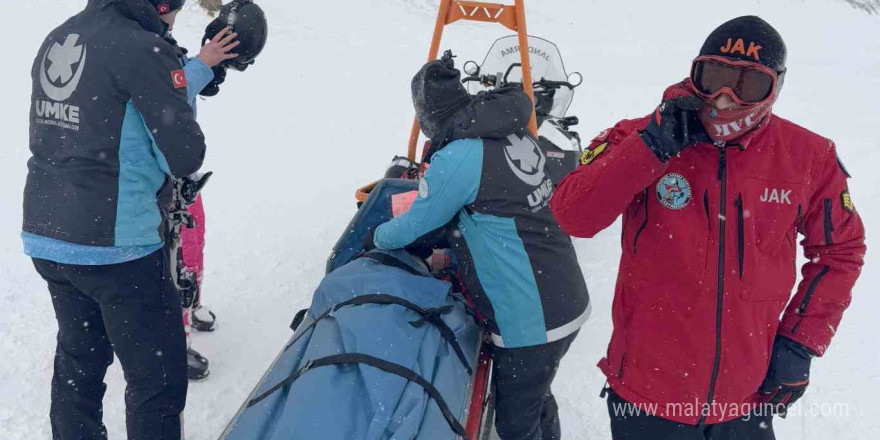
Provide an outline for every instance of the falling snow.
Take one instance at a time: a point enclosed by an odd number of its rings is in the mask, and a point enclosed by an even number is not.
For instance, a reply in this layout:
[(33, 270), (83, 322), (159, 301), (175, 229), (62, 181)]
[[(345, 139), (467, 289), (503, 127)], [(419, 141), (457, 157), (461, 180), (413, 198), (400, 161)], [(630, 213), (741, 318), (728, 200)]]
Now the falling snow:
[[(199, 102), (199, 117), (209, 142), (206, 168), (217, 172), (204, 194), (208, 219), (206, 301), (217, 313), (222, 327), (212, 334), (193, 334), (194, 346), (212, 361), (212, 378), (189, 386), (186, 419), (187, 440), (215, 440), (289, 337), (289, 321), (296, 311), (307, 306), (329, 251), (354, 214), (353, 190), (378, 178), (393, 155), (404, 153), (413, 111), (408, 82), (424, 59), (433, 24), (436, 0), (388, 0), (381, 2), (345, 2), (345, 14), (339, 13), (339, 2), (291, 2), (287, 0), (258, 0), (268, 12), (273, 30), (264, 56), (245, 73), (231, 72), (219, 96)], [(578, 88), (570, 114), (581, 117), (578, 130), (586, 141), (621, 118), (648, 114), (666, 86), (684, 77), (709, 28), (737, 14), (757, 13), (781, 29), (789, 46), (789, 75), (776, 109), (781, 115), (835, 140), (840, 154), (854, 176), (849, 187), (869, 229), (869, 247), (875, 248), (880, 210), (876, 203), (880, 149), (876, 149), (876, 115), (880, 114), (876, 72), (880, 71), (880, 17), (865, 14), (841, 2), (743, 0), (715, 8), (700, 0), (678, 0), (672, 10), (665, 1), (633, 0), (632, 5), (596, 0), (527, 0), (530, 32), (558, 42), (568, 69), (584, 72), (585, 84)], [(0, 316), (0, 390), (0, 422), (3, 440), (51, 438), (47, 414), (56, 329), (50, 298), (31, 262), (20, 253), (21, 194), (28, 156), (27, 106), (30, 101), (30, 63), (48, 31), (81, 8), (83, 1), (30, 0), (5, 4), (0, 26), (15, 38), (7, 47), (7, 60), (26, 60), (10, 64), (0, 74), (5, 106), (0, 109), (0, 132), (4, 133), (0, 201), (0, 300), (7, 308)], [(875, 400), (880, 391), (880, 353), (871, 343), (880, 332), (879, 268), (870, 256), (852, 303), (825, 358), (816, 359), (804, 404), (841, 402), (850, 405), (851, 417), (812, 417), (796, 415), (774, 421), (777, 438), (855, 440), (880, 438), (879, 412)], [(593, 314), (560, 367), (555, 387), (567, 440), (610, 438), (606, 405), (597, 395), (605, 380), (594, 366), (605, 355), (612, 326), (610, 313), (620, 251), (619, 223), (593, 239), (575, 242), (593, 301)], [(507, 30), (487, 25), (457, 24), (448, 29), (442, 46), (457, 49), (459, 66), (468, 59), (482, 60), (486, 48)], [(110, 438), (124, 438), (124, 379), (117, 360), (110, 368), (104, 412)], [(196, 52), (208, 17), (189, 8), (179, 16), (174, 34), (186, 46)], [(600, 17), (607, 26), (591, 25), (591, 17)], [(681, 24), (681, 10), (689, 11), (687, 24)]]

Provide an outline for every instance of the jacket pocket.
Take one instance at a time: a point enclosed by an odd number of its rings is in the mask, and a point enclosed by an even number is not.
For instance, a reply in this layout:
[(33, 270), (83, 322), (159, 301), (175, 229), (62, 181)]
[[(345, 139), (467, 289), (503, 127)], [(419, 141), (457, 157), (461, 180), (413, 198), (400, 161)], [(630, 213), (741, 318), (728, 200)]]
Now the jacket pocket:
[(830, 267), (826, 265), (822, 269), (818, 275), (813, 279), (808, 288), (801, 303), (797, 309), (797, 313), (801, 316), (801, 320), (798, 321), (792, 329), (792, 333), (796, 332), (802, 320), (808, 309), (811, 300), (819, 284), (826, 275), (830, 271)]
[(639, 224), (634, 236), (633, 241), (633, 252), (636, 253), (638, 252), (638, 242), (640, 237), (647, 225), (649, 216), (648, 190), (646, 188), (643, 193), (641, 201), (638, 206), (636, 210), (636, 219), (640, 210), (642, 213), (642, 220)]
[(710, 212), (709, 201), (709, 193), (708, 189), (704, 191), (703, 198), (703, 205), (707, 224), (707, 228), (710, 232), (712, 229), (712, 224)]
[(796, 278), (796, 248), (794, 244), (796, 231), (802, 216), (802, 206), (805, 195), (803, 185), (787, 182), (779, 182), (750, 178), (746, 178), (738, 188), (738, 194), (735, 203), (735, 231), (735, 247), (737, 280), (740, 284), (740, 295), (742, 299), (750, 301), (780, 301), (789, 299)]
[(745, 239), (744, 235), (745, 223), (742, 193), (740, 193), (735, 203), (737, 208), (737, 257), (739, 278), (742, 279), (743, 275), (744, 267)]
[(825, 237), (826, 245), (833, 245), (833, 233), (834, 229), (832, 217), (832, 199), (824, 199), (824, 233)]
[(803, 185), (794, 183), (777, 182), (748, 178), (740, 191), (740, 196), (737, 202), (744, 215), (747, 226), (745, 233), (747, 242), (750, 229), (754, 239), (754, 245), (761, 254), (772, 256), (780, 254), (786, 241), (786, 236), (792, 234), (802, 220), (805, 194)]

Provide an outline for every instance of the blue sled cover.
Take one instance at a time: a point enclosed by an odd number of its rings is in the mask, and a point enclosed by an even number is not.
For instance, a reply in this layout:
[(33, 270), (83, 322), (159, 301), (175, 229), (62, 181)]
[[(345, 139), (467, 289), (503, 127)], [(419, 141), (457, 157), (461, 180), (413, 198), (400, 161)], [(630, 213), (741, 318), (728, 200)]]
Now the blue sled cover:
[[(452, 294), (449, 283), (431, 277), (422, 263), (403, 251), (375, 251), (334, 270), (325, 277), (315, 292), (311, 306), (294, 335), (222, 435), (221, 440), (380, 440), (388, 439), (451, 440), (459, 438), (447, 416), (451, 415), (462, 424), (466, 422), (472, 386), (470, 370), (477, 362), (482, 333), (463, 303)], [(445, 417), (438, 402), (417, 382), (364, 363), (319, 365), (321, 359), (344, 354), (363, 355), (397, 365), (415, 373), (434, 387), (449, 410)], [(401, 305), (368, 303), (348, 306), (342, 304), (366, 295), (395, 297), (430, 312), (427, 320), (425, 314)], [(379, 254), (387, 261), (389, 257), (404, 265), (383, 264), (374, 254)], [(443, 336), (437, 317), (453, 332)], [(460, 351), (449, 340), (452, 333)]]

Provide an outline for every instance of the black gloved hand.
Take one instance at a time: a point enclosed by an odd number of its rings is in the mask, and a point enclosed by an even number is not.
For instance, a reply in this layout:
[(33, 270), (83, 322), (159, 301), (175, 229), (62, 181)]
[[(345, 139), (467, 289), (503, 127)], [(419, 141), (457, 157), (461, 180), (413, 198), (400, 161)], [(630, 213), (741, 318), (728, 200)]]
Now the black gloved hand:
[(461, 72), (455, 68), (452, 52), (447, 50), (442, 59), (429, 62), (423, 66), (411, 81), (411, 89), (413, 102), (422, 132), (430, 139), (438, 139), (450, 125), (450, 118), (462, 109), (471, 101), (471, 97), (461, 82)]
[(656, 110), (644, 131), (640, 132), (641, 138), (657, 157), (664, 163), (687, 147), (702, 141), (710, 140), (699, 118), (699, 111), (705, 103), (697, 96), (687, 96), (664, 100)]
[(227, 69), (221, 62), (221, 64), (213, 67), (212, 70), (214, 73), (214, 78), (200, 93), (200, 95), (208, 97), (216, 96), (219, 92), (219, 87), (225, 82)]
[(814, 354), (804, 346), (788, 338), (777, 336), (775, 340), (767, 374), (759, 390), (767, 404), (772, 405), (774, 412), (784, 417), (789, 407), (802, 397), (809, 383), (809, 372), (812, 358)]

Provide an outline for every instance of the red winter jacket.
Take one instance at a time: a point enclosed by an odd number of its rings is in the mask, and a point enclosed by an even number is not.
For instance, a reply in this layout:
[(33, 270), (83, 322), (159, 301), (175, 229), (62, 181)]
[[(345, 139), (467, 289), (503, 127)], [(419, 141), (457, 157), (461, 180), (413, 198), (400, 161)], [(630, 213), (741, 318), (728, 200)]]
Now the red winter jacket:
[[(798, 342), (820, 355), (824, 354), (851, 299), (851, 290), (859, 275), (865, 250), (863, 225), (848, 196), (847, 173), (838, 160), (833, 142), (772, 114), (758, 128), (722, 149), (706, 142), (688, 148), (664, 165), (639, 138), (650, 118), (622, 121), (593, 141), (582, 157), (582, 165), (559, 184), (550, 206), (563, 229), (573, 236), (590, 238), (613, 223), (623, 213), (622, 255), (613, 305), (614, 330), (606, 356), (599, 364), (613, 390), (630, 403), (640, 404), (664, 418), (687, 424), (724, 422), (742, 416), (742, 408), (758, 401), (756, 393), (766, 373), (774, 338), (778, 334)], [(796, 278), (796, 233), (805, 235), (801, 244), (810, 261), (802, 267), (803, 279), (792, 299), (791, 294)], [(679, 84), (666, 91), (667, 98), (685, 92)], [(709, 410), (705, 419), (699, 411)]]

